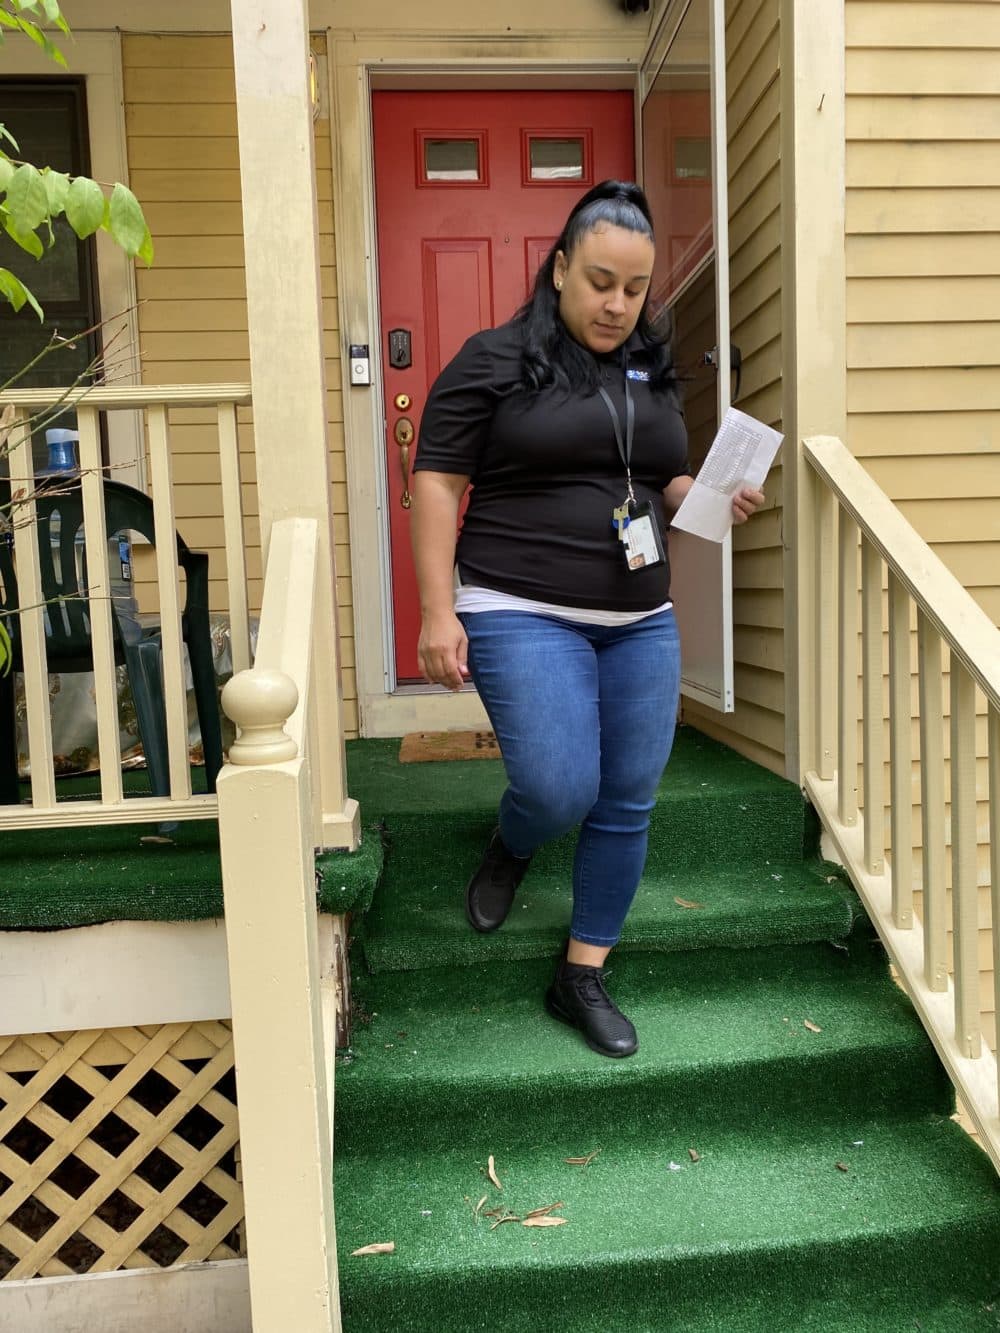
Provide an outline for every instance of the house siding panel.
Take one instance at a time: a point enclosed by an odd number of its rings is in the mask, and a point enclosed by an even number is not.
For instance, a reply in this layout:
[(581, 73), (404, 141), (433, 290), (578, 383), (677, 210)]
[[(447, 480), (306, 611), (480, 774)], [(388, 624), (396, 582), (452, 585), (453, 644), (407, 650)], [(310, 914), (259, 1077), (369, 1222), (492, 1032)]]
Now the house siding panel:
[[(156, 245), (155, 267), (137, 270), (142, 378), (151, 383), (249, 380), (250, 376), (232, 44), (229, 36), (132, 36), (122, 38), (127, 140), (132, 186), (144, 205)], [(329, 427), (345, 728), (349, 737), (358, 734), (358, 714), (354, 673), (354, 642), (339, 348), (339, 325), (334, 254), (330, 121), (316, 121), (317, 184)], [(213, 413), (175, 413), (172, 439), (179, 522), (187, 541), (209, 551), (212, 607), (226, 609), (225, 561)], [(257, 610), (262, 590), (251, 413), (240, 409), (240, 429), (251, 597)]]
[[(1000, 622), (1000, 544), (997, 540), (997, 500), (1000, 481), (996, 443), (1000, 413), (1000, 7), (954, 0), (846, 0), (848, 393), (848, 445), (996, 624)], [(980, 921), (988, 920), (986, 829), (985, 716), (977, 718)], [(990, 1038), (996, 1048), (992, 958), (984, 942), (981, 949), (982, 996)], [(919, 867), (919, 823), (914, 832)]]

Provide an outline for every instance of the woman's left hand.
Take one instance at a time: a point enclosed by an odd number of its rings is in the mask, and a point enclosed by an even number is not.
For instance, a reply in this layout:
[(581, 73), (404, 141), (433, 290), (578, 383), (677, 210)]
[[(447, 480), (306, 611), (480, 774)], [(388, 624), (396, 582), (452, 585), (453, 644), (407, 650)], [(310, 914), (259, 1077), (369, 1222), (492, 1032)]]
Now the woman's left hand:
[(758, 508), (764, 504), (765, 497), (762, 491), (746, 486), (734, 495), (732, 507), (734, 524), (740, 524), (746, 522)]

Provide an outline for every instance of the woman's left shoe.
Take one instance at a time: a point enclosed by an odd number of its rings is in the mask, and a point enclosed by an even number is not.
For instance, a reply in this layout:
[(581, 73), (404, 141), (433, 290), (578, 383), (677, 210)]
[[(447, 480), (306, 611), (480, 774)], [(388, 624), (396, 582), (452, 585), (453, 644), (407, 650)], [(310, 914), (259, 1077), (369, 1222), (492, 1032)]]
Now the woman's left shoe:
[(580, 1030), (589, 1047), (600, 1054), (615, 1058), (630, 1056), (638, 1049), (638, 1038), (633, 1024), (618, 1008), (608, 995), (604, 985), (605, 971), (599, 967), (571, 964), (564, 959), (558, 966), (554, 981), (546, 993), (545, 1002), (548, 1012), (562, 1021)]
[(530, 865), (531, 857), (517, 857), (508, 850), (496, 828), (484, 853), (480, 864), (466, 885), (466, 915), (471, 925), (480, 933), (489, 933), (499, 928), (508, 917), (517, 890)]

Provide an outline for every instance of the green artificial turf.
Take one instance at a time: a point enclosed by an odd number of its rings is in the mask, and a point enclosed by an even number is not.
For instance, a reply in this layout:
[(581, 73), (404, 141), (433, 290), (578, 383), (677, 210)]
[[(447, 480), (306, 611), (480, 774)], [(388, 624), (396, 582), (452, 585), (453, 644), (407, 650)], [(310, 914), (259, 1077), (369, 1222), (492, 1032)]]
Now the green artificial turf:
[(817, 1123), (851, 1111), (868, 1116), (875, 1104), (892, 1113), (952, 1110), (951, 1089), (905, 996), (887, 978), (880, 949), (866, 938), (843, 950), (828, 945), (617, 956), (608, 984), (640, 1033), (640, 1050), (627, 1061), (610, 1061), (591, 1052), (578, 1035), (548, 1016), (540, 1002), (554, 968), (549, 960), (354, 978), (358, 1014), (351, 1048), (338, 1061), (339, 1151), (406, 1153), (410, 1145), (443, 1146), (464, 1135), (485, 1143), (501, 1127), (513, 1133), (529, 1124), (534, 1137), (564, 1137), (579, 1133), (582, 1095), (586, 1097), (591, 1132), (607, 1138), (620, 1125), (666, 1127), (691, 1135), (707, 1127), (754, 1130), (776, 1124), (796, 1107)]
[[(399, 765), (396, 742), (361, 742), (350, 748), (351, 791), (384, 823), (386, 864), (355, 944), (353, 1045), (337, 1059), (335, 1186), (344, 1333), (576, 1330), (606, 1333), (734, 1333), (812, 1329), (838, 1333), (1000, 1329), (1000, 1192), (990, 1163), (950, 1119), (953, 1092), (907, 999), (889, 977), (884, 955), (842, 872), (819, 860), (815, 818), (793, 786), (683, 727), (653, 815), (647, 869), (608, 979), (609, 989), (638, 1026), (640, 1051), (627, 1061), (605, 1060), (544, 1011), (542, 1000), (569, 922), (573, 837), (537, 854), (502, 930), (479, 936), (464, 921), (463, 890), (493, 825), (504, 782), (500, 764), (489, 761)], [(554, 1202), (566, 1225), (533, 1229), (485, 1215), (499, 1206), (518, 1215)], [(393, 1240), (395, 1253), (353, 1257), (353, 1248)], [(504, 1189), (498, 1191), (485, 1176), (491, 1154)], [(598, 1151), (586, 1168), (565, 1162)]]
[[(186, 921), (217, 917), (224, 914), (217, 825), (215, 820), (179, 821), (165, 833), (157, 824), (82, 826), (9, 831), (0, 842), (0, 929), (56, 929), (90, 925), (113, 920)], [(337, 914), (369, 905), (382, 865), (382, 834), (377, 824), (366, 825), (358, 852), (325, 852), (316, 859), (320, 910)], [(60, 799), (91, 799), (99, 789), (96, 774), (58, 781)], [(145, 774), (127, 773), (125, 789), (146, 795)], [(204, 789), (203, 770), (192, 769), (193, 786)]]
[[(569, 922), (572, 837), (537, 855), (503, 930), (481, 937), (463, 919), (463, 887), (492, 828), (505, 778), (497, 761), (399, 765), (397, 741), (360, 741), (348, 745), (349, 790), (360, 802), (366, 830), (360, 851), (318, 857), (318, 889), (323, 910), (354, 913), (352, 1046), (338, 1057), (334, 1184), (344, 1333), (523, 1331), (750, 1333), (806, 1329), (838, 1333), (1000, 1330), (1000, 1190), (988, 1160), (951, 1120), (952, 1091), (843, 874), (819, 859), (816, 820), (797, 788), (683, 727), (652, 818), (648, 866), (607, 984), (639, 1029), (640, 1050), (628, 1061), (605, 1060), (545, 1012), (541, 1001)], [(194, 919), (222, 912), (215, 824), (180, 823), (164, 843), (149, 824), (9, 834), (0, 847), (0, 928), (47, 928), (115, 919)], [(497, 1206), (517, 1214), (555, 1203), (566, 1225), (535, 1229), (485, 1216)], [(392, 1240), (394, 1254), (353, 1257), (356, 1246)], [(504, 1189), (497, 1191), (484, 1174), (491, 1154)], [(91, 794), (94, 780), (75, 780), (61, 790)], [(599, 1150), (586, 1167), (566, 1163)]]
[[(838, 1124), (817, 1126), (801, 1121), (751, 1133), (711, 1128), (697, 1135), (603, 1127), (599, 1138), (585, 1123), (558, 1142), (536, 1142), (536, 1123), (433, 1151), (415, 1138), (406, 1156), (364, 1155), (339, 1162), (337, 1210), (344, 1330), (420, 1328), (448, 1330), (685, 1330), (995, 1328), (996, 1258), (1000, 1245), (995, 1183), (989, 1163), (966, 1143), (954, 1123), (930, 1117), (899, 1120), (853, 1116)], [(495, 1229), (484, 1212), (500, 1206), (523, 1218), (529, 1210), (559, 1202), (566, 1225), (535, 1231), (513, 1221)], [(951, 1304), (956, 1324), (896, 1323), (901, 1308), (922, 1322), (936, 1303)], [(350, 1250), (377, 1240), (395, 1240), (393, 1255), (352, 1257)], [(565, 1163), (599, 1146), (602, 1152), (585, 1168)], [(490, 1154), (503, 1189), (496, 1190), (484, 1176)]]
[[(815, 820), (796, 787), (682, 726), (652, 815), (646, 870), (623, 937), (625, 947), (661, 950), (717, 945), (739, 946), (844, 937), (851, 930), (857, 901), (835, 869), (802, 857), (816, 847)], [(489, 837), (504, 784), (502, 764), (486, 760), (399, 765), (397, 741), (363, 741), (348, 747), (351, 787), (384, 821), (388, 853), (380, 889), (365, 923), (365, 956), (372, 969), (389, 970), (461, 964), (486, 959), (551, 956), (568, 932), (575, 833), (542, 849), (535, 857), (505, 930), (484, 939), (469, 932), (462, 911), (464, 885)]]

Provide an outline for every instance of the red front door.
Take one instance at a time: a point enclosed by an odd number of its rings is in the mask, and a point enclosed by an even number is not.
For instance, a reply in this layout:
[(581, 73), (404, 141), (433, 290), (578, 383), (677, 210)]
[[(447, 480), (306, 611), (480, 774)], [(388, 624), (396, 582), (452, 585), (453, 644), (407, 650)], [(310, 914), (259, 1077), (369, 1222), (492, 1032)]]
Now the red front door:
[(558, 235), (574, 201), (593, 184), (609, 177), (634, 178), (633, 99), (629, 92), (496, 92), (376, 92), (373, 103), (382, 354), (384, 373), (396, 676), (400, 683), (419, 679), (415, 653), (421, 616), (409, 540), (408, 494), (405, 478), (428, 389), (438, 373), (473, 332), (505, 322), (524, 301), (539, 264)]

